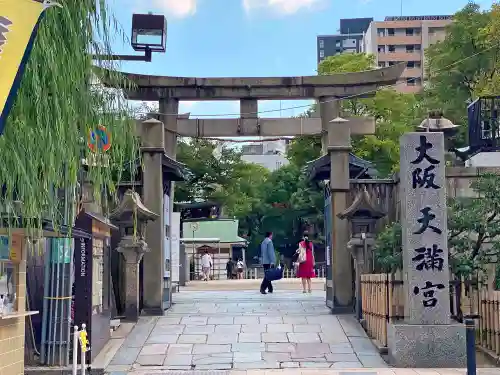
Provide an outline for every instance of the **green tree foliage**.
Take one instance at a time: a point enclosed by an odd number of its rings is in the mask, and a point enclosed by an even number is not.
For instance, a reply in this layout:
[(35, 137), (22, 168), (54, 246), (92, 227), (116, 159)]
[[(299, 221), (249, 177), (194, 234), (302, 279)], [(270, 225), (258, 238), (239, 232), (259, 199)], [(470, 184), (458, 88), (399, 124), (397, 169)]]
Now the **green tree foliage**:
[[(375, 96), (369, 99), (351, 99), (342, 101), (342, 110), (345, 116), (372, 116), (377, 120), (376, 134), (362, 137), (353, 137), (353, 150), (356, 155), (374, 163), (381, 176), (385, 177), (398, 170), (399, 166), (399, 139), (402, 134), (411, 130), (421, 119), (422, 110), (418, 99), (415, 95), (399, 93), (392, 89), (385, 89), (377, 92)], [(371, 55), (361, 54), (345, 54), (328, 57), (318, 65), (318, 74), (323, 75), (364, 71), (374, 69), (374, 57)], [(301, 165), (306, 163), (308, 154), (319, 156), (321, 149), (321, 140), (319, 136), (312, 137), (301, 137), (291, 142), (294, 147), (289, 153), (289, 157)], [(312, 109), (308, 110), (303, 116), (310, 117), (318, 105), (314, 105)]]
[[(458, 276), (468, 276), (483, 272), (486, 265), (490, 263), (496, 263), (500, 252), (500, 176), (493, 174), (483, 174), (470, 184), (475, 193), (475, 198), (457, 198), (449, 199), (448, 206), (448, 235), (449, 259), (452, 272)], [(402, 261), (401, 224), (393, 223), (377, 236), (375, 251), (376, 262), (379, 272), (389, 272), (402, 268)]]
[[(103, 190), (113, 193), (124, 166), (128, 161), (137, 159), (137, 143), (135, 139), (135, 123), (130, 119), (128, 110), (117, 91), (104, 89), (96, 85), (100, 73), (94, 69), (94, 64), (104, 67), (104, 62), (93, 62), (90, 53), (109, 53), (110, 39), (120, 34), (106, 10), (106, 1), (82, 0), (64, 2), (62, 9), (56, 8), (49, 9), (41, 22), (36, 40), (11, 113), (8, 118), (5, 133), (0, 139), (0, 181), (2, 181), (4, 193), (0, 199), (2, 210), (12, 211), (14, 206), (21, 207), (12, 213), (27, 218), (37, 219), (48, 216), (57, 225), (64, 220), (71, 222), (73, 214), (73, 203), (79, 198), (75, 196), (75, 187), (81, 176), (81, 159), (89, 160), (87, 178), (94, 184), (97, 200)], [(107, 155), (109, 162), (102, 162), (102, 158), (92, 158), (87, 145), (87, 138), (91, 129), (95, 129), (99, 125), (104, 125), (111, 134), (113, 146)], [(59, 189), (64, 189), (66, 206), (60, 203), (62, 199), (54, 193)], [(13, 205), (20, 201), (23, 205)]]
[(498, 4), (494, 5), (491, 10), (481, 11), (480, 6), (474, 3), (470, 3), (454, 15), (454, 22), (447, 27), (447, 34), (444, 40), (429, 47), (426, 52), (427, 63), (426, 68), (428, 79), (427, 86), (424, 94), (425, 106), (432, 110), (443, 110), (447, 118), (462, 126), (460, 135), (456, 141), (456, 146), (462, 146), (466, 139), (467, 110), (467, 103), (482, 95), (498, 95), (500, 62), (500, 8)]

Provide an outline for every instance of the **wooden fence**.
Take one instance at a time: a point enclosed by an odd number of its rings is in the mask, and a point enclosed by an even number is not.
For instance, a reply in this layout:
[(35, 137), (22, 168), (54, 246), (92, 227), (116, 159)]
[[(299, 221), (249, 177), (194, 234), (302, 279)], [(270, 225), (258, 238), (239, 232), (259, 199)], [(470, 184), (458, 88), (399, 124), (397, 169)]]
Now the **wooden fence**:
[[(450, 312), (452, 319), (462, 322), (465, 315), (478, 315), (477, 326), (477, 345), (496, 357), (500, 357), (500, 291), (490, 290), (485, 286), (478, 288), (475, 282), (459, 280), (451, 280), (450, 285)], [(361, 292), (363, 317), (368, 335), (383, 347), (387, 347), (387, 324), (404, 318), (404, 296), (402, 274), (366, 274), (361, 276)]]

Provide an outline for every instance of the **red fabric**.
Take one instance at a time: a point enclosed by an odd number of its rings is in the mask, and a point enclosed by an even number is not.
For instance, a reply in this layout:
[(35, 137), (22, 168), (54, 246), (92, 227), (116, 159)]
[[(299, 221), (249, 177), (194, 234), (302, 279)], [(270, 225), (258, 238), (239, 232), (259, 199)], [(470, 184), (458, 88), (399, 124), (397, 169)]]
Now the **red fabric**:
[(307, 249), (306, 250), (306, 259), (304, 263), (299, 264), (298, 270), (297, 273), (297, 277), (302, 278), (313, 278), (315, 277), (314, 266), (314, 258), (312, 246), (312, 243), (309, 243), (309, 246), (306, 248), (306, 246), (305, 241), (301, 241), (299, 245)]

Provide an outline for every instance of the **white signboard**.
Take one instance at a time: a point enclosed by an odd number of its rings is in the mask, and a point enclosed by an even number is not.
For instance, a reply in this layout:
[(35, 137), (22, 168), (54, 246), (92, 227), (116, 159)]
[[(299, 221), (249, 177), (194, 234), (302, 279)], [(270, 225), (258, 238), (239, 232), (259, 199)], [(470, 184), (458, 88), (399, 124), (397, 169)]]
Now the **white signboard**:
[(179, 282), (179, 275), (181, 271), (180, 258), (180, 212), (172, 212), (171, 218), (172, 218), (170, 231), (171, 235), (171, 243), (170, 247), (172, 280), (174, 282)]
[(164, 278), (168, 278), (170, 277), (170, 273), (171, 253), (171, 244), (170, 237), (164, 237)]

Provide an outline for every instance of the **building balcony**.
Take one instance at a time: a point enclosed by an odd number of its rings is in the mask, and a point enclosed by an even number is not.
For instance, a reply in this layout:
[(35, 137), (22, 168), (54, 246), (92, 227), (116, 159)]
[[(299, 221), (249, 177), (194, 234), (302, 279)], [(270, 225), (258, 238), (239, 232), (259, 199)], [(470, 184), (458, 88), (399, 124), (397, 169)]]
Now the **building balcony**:
[(423, 42), (422, 41), (421, 35), (416, 35), (408, 36), (404, 34), (401, 35), (383, 36), (378, 37), (378, 39), (377, 43), (380, 45), (419, 45)]
[(419, 51), (415, 51), (417, 52), (391, 52), (379, 53), (378, 56), (378, 61), (382, 62), (383, 61), (421, 61), (422, 57), (422, 53)]

